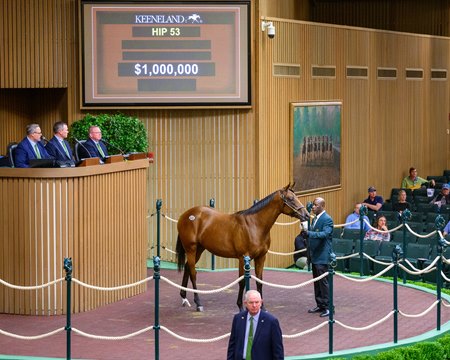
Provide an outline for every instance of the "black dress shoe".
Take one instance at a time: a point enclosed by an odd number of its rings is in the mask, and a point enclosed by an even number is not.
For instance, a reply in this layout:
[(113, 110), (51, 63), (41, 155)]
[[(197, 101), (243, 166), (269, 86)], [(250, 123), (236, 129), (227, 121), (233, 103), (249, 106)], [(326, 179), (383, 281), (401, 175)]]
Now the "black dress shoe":
[(322, 311), (320, 315), (320, 317), (327, 317), (331, 314), (330, 313), (328, 309), (326, 309)]
[(315, 308), (310, 309), (309, 308), (308, 313), (317, 313), (323, 311), (323, 309), (319, 307), (315, 307)]

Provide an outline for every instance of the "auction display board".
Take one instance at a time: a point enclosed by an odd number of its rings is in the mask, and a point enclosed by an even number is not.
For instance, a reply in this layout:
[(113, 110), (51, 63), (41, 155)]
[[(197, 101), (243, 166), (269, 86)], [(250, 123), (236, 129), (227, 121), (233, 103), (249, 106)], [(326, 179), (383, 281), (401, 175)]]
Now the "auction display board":
[(82, 107), (159, 106), (181, 106), (250, 105), (249, 2), (208, 3), (204, 2), (163, 3), (142, 2), (136, 3), (88, 1), (81, 1), (82, 65)]

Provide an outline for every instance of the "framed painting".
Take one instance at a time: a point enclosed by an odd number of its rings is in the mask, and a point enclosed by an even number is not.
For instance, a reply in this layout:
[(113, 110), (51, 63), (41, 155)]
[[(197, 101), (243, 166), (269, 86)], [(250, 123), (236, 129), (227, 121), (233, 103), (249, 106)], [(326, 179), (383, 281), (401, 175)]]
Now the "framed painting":
[(291, 103), (291, 146), (292, 150), (291, 167), (291, 181), (295, 182), (295, 192), (300, 194), (327, 190), (341, 187), (341, 125), (342, 103), (337, 101), (315, 102)]

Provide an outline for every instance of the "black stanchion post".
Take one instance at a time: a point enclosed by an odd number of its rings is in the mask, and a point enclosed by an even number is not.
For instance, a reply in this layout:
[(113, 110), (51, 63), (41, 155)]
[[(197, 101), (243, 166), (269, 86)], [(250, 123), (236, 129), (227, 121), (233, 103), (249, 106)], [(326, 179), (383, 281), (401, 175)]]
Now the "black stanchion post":
[(364, 232), (363, 228), (364, 216), (368, 215), (368, 210), (366, 206), (362, 205), (361, 204), (359, 216), (360, 214), (360, 232), (359, 236), (360, 244), (359, 248), (360, 268), (360, 276), (364, 275), (363, 263), (364, 257), (363, 255), (364, 251), (363, 238), (364, 240)]
[(336, 266), (336, 255), (332, 252), (330, 255), (328, 268), (329, 274), (329, 331), (329, 354), (333, 354), (333, 340), (334, 334), (333, 335), (334, 328), (333, 330), (334, 322), (334, 295), (333, 297), (334, 289), (334, 276), (335, 272), (334, 269)]
[(160, 219), (161, 213), (162, 201), (161, 199), (157, 199), (156, 203), (157, 215), (157, 255), (159, 259), (160, 257)]
[[(406, 229), (406, 224), (412, 217), (412, 215), (409, 209), (405, 209), (402, 213), (401, 215), (401, 219), (403, 224), (403, 253), (402, 260), (403, 258), (403, 263), (406, 264), (405, 262), (407, 250), (406, 234), (407, 228)], [(403, 271), (403, 277), (402, 275), (403, 284), (407, 283), (406, 282), (406, 273), (407, 272)]]
[(393, 284), (393, 299), (394, 321), (394, 343), (398, 343), (398, 260), (402, 257), (403, 253), (402, 248), (397, 244), (393, 250), (392, 257), (394, 265)]
[(155, 315), (154, 314), (155, 346), (155, 360), (159, 360), (159, 334), (160, 330), (159, 315), (159, 294), (160, 272), (160, 257), (153, 257), (154, 269), (154, 273), (153, 277), (155, 284), (155, 307), (154, 311)]
[[(308, 242), (306, 250), (307, 252), (307, 270), (310, 271), (311, 271), (311, 267), (309, 249), (309, 244)], [(313, 203), (314, 202), (308, 201), (306, 205), (306, 210), (307, 208), (308, 213), (311, 213), (313, 205)], [(309, 217), (308, 219), (308, 230), (309, 230), (311, 225), (311, 221)]]
[(443, 232), (442, 231), (445, 225), (445, 219), (440, 215), (438, 215), (435, 220), (435, 225), (437, 232), (437, 255), (439, 259), (436, 265), (436, 284), (437, 302), (438, 300), (437, 307), (437, 330), (440, 331), (441, 327), (441, 303), (442, 295), (441, 297), (442, 283), (442, 256), (444, 248), (446, 245), (444, 239), (440, 237), (439, 232)]
[(66, 359), (69, 360), (71, 359), (71, 301), (71, 293), (72, 271), (72, 258), (64, 258), (64, 269), (66, 273), (65, 278), (67, 287), (66, 312), (67, 310), (66, 319), (66, 324), (65, 328), (66, 334)]
[(245, 286), (245, 290), (248, 291), (250, 290), (250, 262), (251, 260), (249, 256), (244, 256), (244, 274)]
[[(215, 256), (212, 252), (211, 255), (211, 270), (215, 270)], [(215, 200), (216, 199), (212, 198), (210, 200), (210, 207), (213, 208), (215, 207)]]

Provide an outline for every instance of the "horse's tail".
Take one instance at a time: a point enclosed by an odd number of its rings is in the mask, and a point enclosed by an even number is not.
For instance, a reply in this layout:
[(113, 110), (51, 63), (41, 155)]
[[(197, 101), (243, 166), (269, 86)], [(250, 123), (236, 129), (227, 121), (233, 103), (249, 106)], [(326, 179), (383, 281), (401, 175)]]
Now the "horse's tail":
[(178, 271), (180, 272), (183, 270), (186, 260), (185, 261), (186, 255), (185, 250), (183, 246), (182, 242), (179, 235), (178, 234), (176, 246), (177, 262)]

